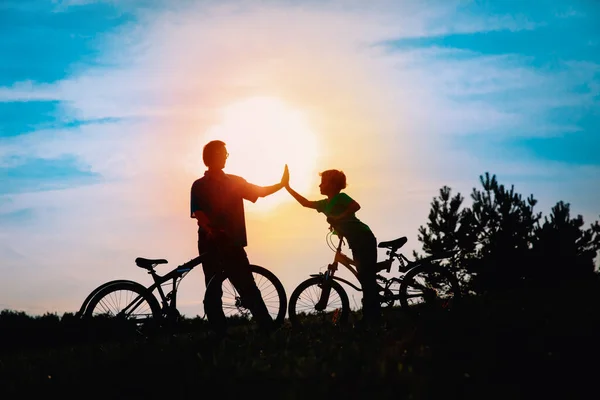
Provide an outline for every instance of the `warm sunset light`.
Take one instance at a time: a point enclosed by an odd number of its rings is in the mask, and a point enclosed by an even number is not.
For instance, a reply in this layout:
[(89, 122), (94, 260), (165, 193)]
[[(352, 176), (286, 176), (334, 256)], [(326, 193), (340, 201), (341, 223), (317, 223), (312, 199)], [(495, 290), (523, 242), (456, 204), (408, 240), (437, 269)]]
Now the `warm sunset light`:
[[(242, 176), (250, 182), (260, 185), (272, 185), (280, 180), (285, 164), (289, 166), (292, 186), (298, 191), (307, 192), (317, 179), (316, 161), (319, 156), (318, 140), (315, 133), (311, 130), (304, 114), (300, 110), (295, 110), (276, 98), (262, 97), (253, 97), (232, 104), (222, 109), (220, 121), (206, 132), (200, 139), (200, 154), (205, 143), (216, 139), (224, 141), (230, 154), (225, 168), (225, 172)], [(292, 197), (285, 195), (276, 195), (260, 199), (251, 209), (268, 210), (282, 201), (293, 201)]]
[[(0, 399), (32, 398), (40, 392), (89, 394), (108, 399), (134, 393), (172, 398), (173, 387), (196, 398), (213, 391), (248, 398), (271, 392), (282, 398), (344, 397), (390, 399), (586, 398), (599, 390), (592, 367), (600, 355), (600, 0), (559, 1), (407, 0), (0, 0)], [(149, 370), (167, 370), (154, 379)]]

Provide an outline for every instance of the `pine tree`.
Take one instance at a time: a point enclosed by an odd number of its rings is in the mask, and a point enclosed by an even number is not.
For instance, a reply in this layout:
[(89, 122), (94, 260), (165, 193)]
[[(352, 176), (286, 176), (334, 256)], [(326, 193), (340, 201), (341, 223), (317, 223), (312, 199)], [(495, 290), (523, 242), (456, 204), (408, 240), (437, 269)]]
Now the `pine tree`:
[[(471, 198), (473, 202), (470, 208), (463, 206), (464, 200), (460, 192), (453, 196), (451, 188), (444, 186), (433, 200), (426, 225), (419, 228), (418, 238), (426, 257), (448, 251), (458, 250), (459, 254), (444, 264), (459, 276), (465, 290), (478, 293), (517, 286), (546, 284), (568, 278), (596, 279), (594, 262), (600, 250), (600, 225), (597, 220), (587, 229), (583, 229), (584, 222), (581, 215), (571, 219), (569, 204), (559, 201), (541, 225), (542, 214), (533, 211), (537, 201), (532, 195), (524, 199), (522, 195), (515, 192), (514, 186), (508, 188), (498, 182), (496, 176), (486, 173), (480, 177), (481, 189), (473, 188)], [(423, 257), (417, 253), (413, 252), (416, 259)]]
[(527, 270), (529, 263), (529, 252), (535, 241), (535, 230), (542, 213), (535, 214), (533, 210), (537, 200), (531, 195), (524, 200), (520, 194), (516, 193), (512, 185), (509, 190), (503, 185), (499, 184), (495, 176), (487, 173), (479, 178), (484, 190), (473, 189), (472, 196), (473, 227), (476, 233), (477, 253), (476, 259), (480, 262), (471, 264), (473, 268), (469, 272), (475, 276), (474, 284), (478, 292), (516, 285), (528, 275)]
[(594, 260), (600, 248), (600, 225), (597, 220), (587, 229), (583, 229), (584, 221), (581, 215), (571, 219), (570, 212), (570, 204), (560, 201), (553, 207), (550, 216), (544, 218), (544, 223), (536, 229), (536, 235), (537, 241), (534, 246), (534, 253), (536, 258), (537, 274), (540, 280), (562, 280), (572, 278), (580, 278), (589, 276), (595, 272)]
[[(425, 226), (420, 226), (418, 232), (418, 238), (423, 244), (423, 251), (428, 255), (438, 254), (449, 251), (459, 251), (460, 253), (445, 265), (452, 270), (465, 285), (469, 278), (466, 273), (466, 265), (474, 248), (476, 236), (472, 234), (471, 213), (469, 209), (460, 209), (464, 199), (459, 192), (453, 197), (451, 188), (445, 186), (440, 189), (439, 196), (433, 199), (428, 217), (428, 221)], [(417, 259), (424, 258), (418, 253), (414, 251), (413, 256)]]

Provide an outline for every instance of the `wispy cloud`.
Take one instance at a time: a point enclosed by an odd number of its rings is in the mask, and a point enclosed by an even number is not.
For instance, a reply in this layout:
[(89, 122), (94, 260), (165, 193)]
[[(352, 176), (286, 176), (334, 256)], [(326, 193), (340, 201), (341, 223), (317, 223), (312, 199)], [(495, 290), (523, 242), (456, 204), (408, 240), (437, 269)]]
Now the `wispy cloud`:
[(11, 85), (0, 88), (0, 101), (5, 102), (28, 101), (51, 101), (62, 100), (60, 93), (57, 91), (55, 86), (50, 84), (37, 84), (29, 79), (24, 81), (18, 81)]
[(0, 173), (3, 177), (3, 184), (0, 190), (0, 195), (17, 193), (27, 191), (37, 191), (54, 190), (75, 185), (97, 183), (99, 179), (99, 175), (91, 171), (83, 165), (80, 165), (73, 157), (63, 157), (55, 159), (31, 158), (22, 159), (15, 156), (13, 159), (9, 159), (9, 165), (4, 166), (0, 166)]
[[(181, 255), (195, 253), (194, 228), (187, 216), (189, 183), (201, 172), (200, 155), (203, 136), (218, 121), (219, 109), (237, 99), (260, 95), (277, 96), (308, 115), (313, 128), (323, 136), (323, 164), (343, 168), (352, 178), (354, 193), (369, 204), (361, 212), (382, 238), (399, 235), (398, 226), (413, 234), (426, 215), (429, 200), (444, 183), (466, 192), (477, 183), (477, 175), (487, 170), (523, 184), (523, 191), (534, 190), (547, 200), (562, 194), (565, 186), (583, 190), (597, 175), (600, 158), (557, 160), (548, 153), (533, 155), (525, 139), (589, 135), (597, 127), (599, 60), (581, 50), (588, 41), (598, 39), (597, 31), (582, 29), (590, 20), (584, 10), (577, 10), (579, 31), (555, 23), (570, 20), (557, 11), (538, 8), (515, 10), (480, 10), (477, 2), (365, 1), (297, 2), (151, 2), (136, 8), (136, 2), (89, 2), (61, 1), (42, 11), (45, 23), (40, 31), (32, 28), (36, 10), (28, 9), (23, 26), (15, 26), (14, 43), (0, 51), (11, 50), (7, 74), (0, 82), (0, 112), (5, 109), (8, 116), (0, 126), (0, 168), (5, 196), (0, 196), (0, 256), (10, 255), (11, 276), (40, 285), (48, 279), (62, 294), (53, 305), (72, 308), (103, 276), (135, 276), (131, 255), (163, 250), (155, 256), (186, 260)], [(283, 256), (257, 238), (252, 251), (274, 266), (284, 262)], [(73, 47), (53, 58), (30, 43), (47, 35), (54, 48), (73, 41)], [(547, 52), (554, 44), (540, 41), (544, 30), (559, 38), (569, 32), (577, 45), (563, 45), (550, 57)], [(574, 202), (592, 214), (600, 193), (590, 189)], [(322, 255), (311, 244), (294, 250), (309, 263), (317, 263)], [(260, 219), (261, 229), (278, 231), (278, 236), (293, 235), (276, 229), (278, 215)], [(26, 277), (19, 267), (33, 261), (43, 269), (35, 278)], [(30, 46), (32, 58), (18, 58), (17, 47)], [(307, 271), (282, 272), (289, 283)], [(58, 294), (38, 294), (40, 303)], [(250, 230), (257, 226), (250, 206)], [(285, 208), (292, 218), (302, 211)], [(309, 240), (304, 232), (293, 239)], [(308, 221), (305, 229), (320, 229)], [(196, 302), (198, 290), (187, 299)], [(585, 139), (591, 149), (596, 139)], [(14, 3), (14, 13), (24, 10)]]

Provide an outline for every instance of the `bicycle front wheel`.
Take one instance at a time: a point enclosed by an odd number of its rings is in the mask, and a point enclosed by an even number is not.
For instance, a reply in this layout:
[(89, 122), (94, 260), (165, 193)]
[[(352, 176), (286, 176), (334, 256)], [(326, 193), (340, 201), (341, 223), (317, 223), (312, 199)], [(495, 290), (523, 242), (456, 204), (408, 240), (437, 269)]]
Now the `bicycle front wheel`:
[(347, 322), (349, 315), (350, 309), (348, 296), (342, 286), (336, 281), (330, 280), (331, 290), (326, 304), (320, 303), (324, 283), (324, 277), (313, 277), (301, 283), (293, 292), (290, 298), (288, 314), (292, 326), (299, 327), (304, 323), (312, 320), (316, 320), (322, 324), (329, 324), (334, 325), (343, 324)]
[(400, 302), (403, 309), (413, 316), (418, 316), (424, 312), (436, 310), (446, 312), (452, 311), (460, 301), (461, 296), (460, 287), (457, 278), (448, 270), (432, 264), (427, 264), (415, 268), (409, 271), (402, 280), (402, 284), (400, 288)]
[(100, 317), (98, 319), (106, 318), (118, 324), (125, 329), (133, 327), (136, 331), (140, 331), (156, 327), (161, 315), (161, 309), (159, 304), (155, 297), (142, 285), (132, 281), (127, 282), (120, 282), (109, 285), (100, 290), (89, 302), (85, 310), (84, 316), (87, 318)]
[[(279, 279), (271, 272), (265, 268), (255, 265), (250, 265), (254, 280), (261, 294), (263, 300), (272, 319), (277, 326), (283, 324), (285, 318), (287, 305), (287, 298), (285, 290)], [(219, 287), (222, 293), (221, 302), (223, 312), (227, 318), (241, 318), (247, 320), (251, 319), (252, 315), (251, 311), (246, 306), (238, 291), (227, 277), (225, 273), (219, 273), (210, 282), (206, 290), (205, 299), (209, 299), (208, 303), (217, 305), (220, 303), (216, 299), (220, 294)], [(205, 300), (205, 308), (207, 305), (207, 301)]]

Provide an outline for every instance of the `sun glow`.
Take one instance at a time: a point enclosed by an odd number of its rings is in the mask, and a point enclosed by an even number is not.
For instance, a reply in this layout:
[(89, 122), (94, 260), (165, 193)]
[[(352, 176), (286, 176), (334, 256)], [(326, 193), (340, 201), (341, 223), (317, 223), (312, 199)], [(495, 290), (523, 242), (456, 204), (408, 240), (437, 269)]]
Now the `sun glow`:
[[(220, 122), (209, 129), (202, 139), (201, 147), (210, 140), (221, 140), (225, 142), (230, 155), (225, 166), (225, 172), (241, 176), (251, 183), (263, 186), (279, 183), (286, 163), (290, 171), (290, 183), (294, 189), (305, 195), (317, 181), (318, 173), (316, 167), (319, 154), (316, 134), (310, 129), (304, 113), (290, 108), (283, 102), (275, 98), (263, 97), (253, 97), (232, 104), (222, 109)], [(293, 201), (291, 196), (283, 191), (261, 199), (251, 206), (251, 210), (267, 211), (283, 201)]]

